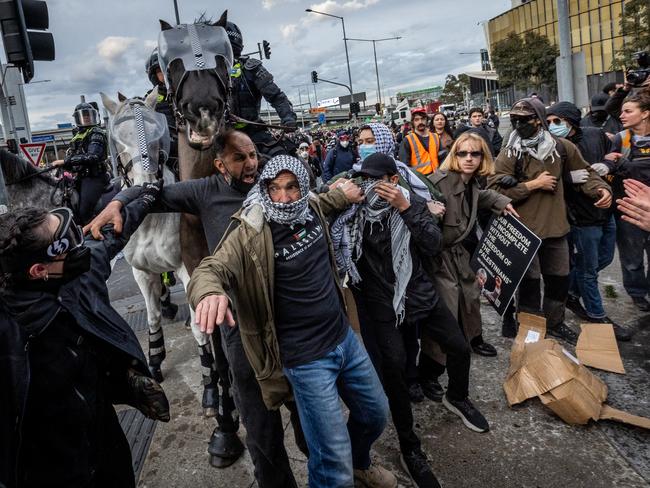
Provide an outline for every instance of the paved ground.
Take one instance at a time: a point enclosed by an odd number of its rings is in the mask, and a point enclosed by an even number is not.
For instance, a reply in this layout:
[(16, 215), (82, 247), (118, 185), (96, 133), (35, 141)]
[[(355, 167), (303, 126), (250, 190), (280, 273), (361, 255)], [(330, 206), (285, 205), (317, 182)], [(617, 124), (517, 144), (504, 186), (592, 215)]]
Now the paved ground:
[[(582, 426), (567, 426), (535, 399), (513, 408), (508, 408), (501, 385), (507, 369), (511, 340), (500, 338), (500, 322), (491, 308), (484, 306), (482, 310), (486, 339), (498, 348), (498, 358), (472, 357), (471, 397), (492, 424), (488, 434), (475, 434), (467, 429), (441, 405), (427, 401), (414, 407), (417, 429), (435, 472), (446, 487), (646, 487), (650, 481), (650, 432), (609, 421)], [(211, 487), (225, 485), (233, 488), (254, 486), (253, 469), (247, 453), (229, 469), (218, 470), (207, 465), (206, 442), (215, 424), (201, 416), (199, 363), (193, 338), (180, 321), (164, 325), (168, 355), (163, 367), (166, 378), (164, 385), (172, 405), (171, 423), (158, 425), (139, 482), (139, 487)], [(633, 413), (650, 417), (649, 371), (650, 363), (650, 315), (642, 316), (636, 312), (619, 284), (621, 274), (616, 263), (601, 274), (601, 283), (613, 285), (619, 297), (606, 299), (606, 307), (612, 318), (630, 326), (636, 333), (632, 341), (620, 347), (627, 375), (595, 372), (609, 385), (609, 404)], [(112, 297), (120, 313), (135, 312), (143, 307), (124, 261), (119, 261), (111, 281)], [(395, 433), (392, 427), (386, 430), (374, 448), (374, 459), (396, 472), (401, 486), (410, 486), (409, 481), (400, 467)], [(306, 486), (306, 461), (293, 442), (291, 429), (287, 418), (286, 443), (299, 484)], [(184, 302), (183, 291), (175, 290), (174, 302)], [(139, 338), (144, 341), (146, 332), (138, 332)], [(568, 312), (569, 323), (577, 324)]]

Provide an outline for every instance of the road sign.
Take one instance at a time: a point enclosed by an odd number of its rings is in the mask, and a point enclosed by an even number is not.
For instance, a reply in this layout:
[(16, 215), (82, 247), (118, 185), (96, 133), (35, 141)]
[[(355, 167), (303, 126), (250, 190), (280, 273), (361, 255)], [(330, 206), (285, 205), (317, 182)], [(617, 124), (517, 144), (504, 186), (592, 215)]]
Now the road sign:
[(56, 136), (49, 134), (45, 135), (33, 135), (32, 137), (32, 141), (33, 143), (42, 142), (54, 142)]
[(325, 113), (319, 113), (318, 116), (318, 120), (319, 124), (324, 124), (326, 121), (326, 117)]
[(325, 107), (313, 107), (309, 109), (310, 114), (312, 114), (323, 113), (327, 111), (327, 108)]
[(40, 161), (42, 160), (46, 145), (45, 143), (24, 143), (19, 145), (20, 148), (27, 160), (31, 162), (35, 166), (39, 166)]
[(337, 97), (333, 98), (322, 100), (317, 101), (317, 106), (320, 107), (329, 107), (339, 105), (339, 99), (340, 98)]

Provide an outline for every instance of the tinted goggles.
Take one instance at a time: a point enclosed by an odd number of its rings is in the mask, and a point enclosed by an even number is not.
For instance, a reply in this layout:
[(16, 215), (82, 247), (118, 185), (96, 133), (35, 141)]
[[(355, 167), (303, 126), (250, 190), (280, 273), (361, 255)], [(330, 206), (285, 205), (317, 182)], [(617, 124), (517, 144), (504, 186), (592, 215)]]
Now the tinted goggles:
[(511, 122), (513, 125), (520, 124), (524, 124), (536, 119), (536, 115), (529, 115), (525, 116), (521, 115), (511, 115), (510, 118)]

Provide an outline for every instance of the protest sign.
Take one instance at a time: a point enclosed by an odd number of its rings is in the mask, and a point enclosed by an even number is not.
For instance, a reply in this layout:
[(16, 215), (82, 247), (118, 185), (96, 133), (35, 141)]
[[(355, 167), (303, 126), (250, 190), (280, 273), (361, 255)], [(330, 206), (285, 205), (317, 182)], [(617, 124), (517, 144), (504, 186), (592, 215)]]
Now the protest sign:
[(477, 282), (481, 289), (481, 293), (492, 305), (500, 315), (504, 314), (520, 283), (541, 244), (541, 239), (515, 217), (510, 215), (503, 216), (493, 216), (485, 230), (470, 263), (472, 269), (476, 272)]

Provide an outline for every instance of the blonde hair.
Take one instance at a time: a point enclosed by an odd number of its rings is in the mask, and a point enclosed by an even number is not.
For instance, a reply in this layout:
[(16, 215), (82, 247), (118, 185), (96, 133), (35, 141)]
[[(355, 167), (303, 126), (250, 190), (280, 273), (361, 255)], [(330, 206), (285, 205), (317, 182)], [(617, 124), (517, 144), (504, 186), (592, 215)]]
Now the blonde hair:
[(478, 144), (483, 154), (480, 164), (475, 173), (482, 176), (493, 175), (495, 167), (491, 152), (485, 140), (478, 133), (471, 131), (466, 131), (459, 136), (454, 142), (440, 169), (455, 172), (462, 172), (461, 166), (456, 153), (461, 145), (468, 141), (472, 141)]

